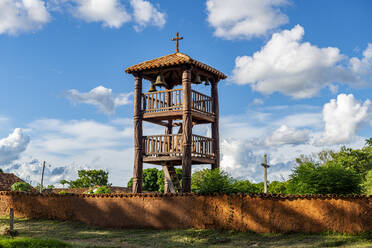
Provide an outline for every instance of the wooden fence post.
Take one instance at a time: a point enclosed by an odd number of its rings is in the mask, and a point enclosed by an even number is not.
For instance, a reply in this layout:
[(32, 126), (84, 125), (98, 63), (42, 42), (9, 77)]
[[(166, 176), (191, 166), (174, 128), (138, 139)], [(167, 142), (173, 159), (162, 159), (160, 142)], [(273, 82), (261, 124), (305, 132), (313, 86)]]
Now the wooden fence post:
[(10, 231), (13, 231), (14, 227), (14, 208), (10, 208)]

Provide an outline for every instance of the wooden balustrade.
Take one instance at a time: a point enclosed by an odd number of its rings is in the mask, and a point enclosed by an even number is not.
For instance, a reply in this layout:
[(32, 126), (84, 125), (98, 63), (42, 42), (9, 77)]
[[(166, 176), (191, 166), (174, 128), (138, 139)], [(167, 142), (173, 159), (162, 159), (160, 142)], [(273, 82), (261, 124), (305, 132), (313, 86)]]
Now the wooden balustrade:
[[(144, 156), (182, 156), (182, 134), (170, 134), (168, 135), (158, 135), (144, 136), (143, 138)], [(213, 145), (213, 140), (210, 138), (196, 135), (192, 135), (192, 157), (201, 157), (212, 158), (214, 157), (212, 145)]]
[(168, 90), (152, 92), (144, 93), (143, 96), (143, 111), (147, 113), (159, 112), (166, 111), (177, 111), (182, 110), (182, 89), (176, 89), (172, 90)]
[(212, 110), (212, 98), (208, 96), (193, 90), (192, 91), (192, 106), (193, 110), (194, 110), (207, 113), (213, 113)]
[[(168, 111), (182, 111), (182, 101), (183, 103), (182, 94), (182, 89), (171, 89), (173, 90), (168, 90), (153, 92), (147, 92), (142, 95), (143, 99), (143, 103), (142, 110), (146, 113), (152, 113)], [(212, 107), (212, 98), (196, 91), (192, 90), (191, 95), (192, 93), (192, 110), (200, 112), (208, 113), (209, 114), (213, 114)]]

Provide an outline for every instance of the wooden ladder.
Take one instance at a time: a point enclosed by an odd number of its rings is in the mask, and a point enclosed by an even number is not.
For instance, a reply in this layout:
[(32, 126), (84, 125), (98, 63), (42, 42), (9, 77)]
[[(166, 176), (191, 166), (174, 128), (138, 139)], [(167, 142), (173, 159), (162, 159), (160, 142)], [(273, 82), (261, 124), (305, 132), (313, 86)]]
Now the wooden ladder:
[(163, 169), (166, 182), (167, 180), (169, 191), (172, 193), (176, 193), (176, 189), (179, 192), (183, 191), (182, 190), (179, 180), (177, 176), (176, 171), (174, 166), (164, 165), (163, 164)]

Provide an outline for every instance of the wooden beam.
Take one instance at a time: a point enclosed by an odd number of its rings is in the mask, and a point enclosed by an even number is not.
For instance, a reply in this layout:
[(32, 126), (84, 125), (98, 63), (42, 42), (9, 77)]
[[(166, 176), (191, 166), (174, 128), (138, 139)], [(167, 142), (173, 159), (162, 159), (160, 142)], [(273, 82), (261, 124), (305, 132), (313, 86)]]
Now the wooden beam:
[(191, 153), (192, 131), (192, 110), (191, 87), (191, 68), (185, 68), (182, 75), (183, 99), (183, 129), (182, 138), (183, 142), (182, 149), (182, 191), (188, 193), (186, 192), (191, 192), (191, 168), (192, 162)]
[(168, 123), (167, 122), (159, 121), (161, 120), (148, 119), (144, 119), (145, 121), (155, 124), (160, 125), (166, 127), (168, 127)]
[(133, 180), (133, 184), (132, 193), (142, 193), (142, 181), (143, 159), (143, 153), (142, 140), (143, 132), (141, 104), (142, 98), (142, 79), (139, 75), (135, 75), (134, 99), (134, 165)]
[(212, 164), (212, 169), (215, 169), (220, 167), (220, 156), (219, 135), (219, 111), (218, 90), (218, 84), (219, 83), (212, 79), (211, 83), (211, 87), (212, 107), (212, 112), (214, 113), (215, 117), (215, 119), (213, 123), (212, 121), (211, 127), (213, 143), (213, 149), (215, 156), (215, 164)]

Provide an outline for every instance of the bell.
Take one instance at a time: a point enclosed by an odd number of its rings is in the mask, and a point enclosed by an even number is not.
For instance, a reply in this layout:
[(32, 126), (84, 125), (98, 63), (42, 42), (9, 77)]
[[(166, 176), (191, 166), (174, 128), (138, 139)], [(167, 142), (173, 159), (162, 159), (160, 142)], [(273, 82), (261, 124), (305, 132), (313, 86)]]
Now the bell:
[(164, 87), (168, 86), (167, 85), (164, 80), (164, 78), (162, 74), (159, 74), (156, 79), (155, 86)]
[(210, 85), (210, 83), (208, 79), (206, 79), (205, 82), (205, 86), (206, 86)]
[(200, 78), (200, 76), (197, 72), (195, 78), (194, 83), (197, 84), (201, 84), (202, 82)]
[(157, 90), (155, 85), (153, 84), (155, 83), (151, 83), (150, 87), (148, 92), (156, 92)]

